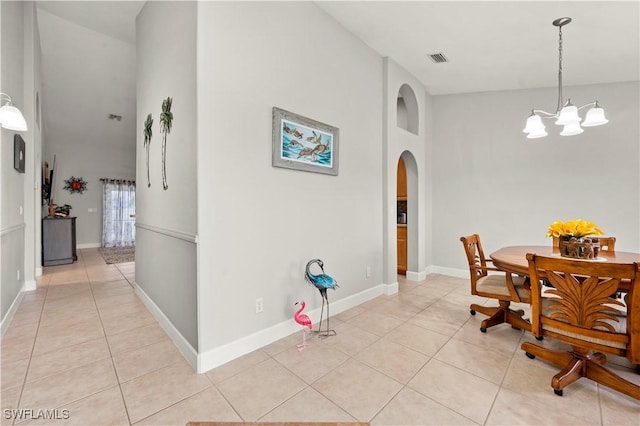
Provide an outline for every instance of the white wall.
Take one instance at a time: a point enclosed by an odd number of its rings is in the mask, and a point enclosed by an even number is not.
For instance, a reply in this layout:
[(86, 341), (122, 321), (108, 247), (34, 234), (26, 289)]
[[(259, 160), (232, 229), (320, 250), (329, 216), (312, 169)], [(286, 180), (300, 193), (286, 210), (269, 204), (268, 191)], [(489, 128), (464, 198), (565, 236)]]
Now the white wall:
[(459, 236), (480, 233), (487, 255), (501, 246), (531, 244), (552, 244), (545, 236), (548, 225), (557, 220), (563, 221), (578, 218), (594, 221), (609, 235), (617, 237), (616, 250), (640, 252), (640, 102), (639, 82), (626, 83), (565, 87), (564, 92), (578, 105), (597, 99), (605, 109), (610, 122), (604, 126), (588, 128), (579, 136), (559, 137), (560, 127), (545, 121), (549, 135), (542, 139), (527, 139), (522, 129), (532, 108), (551, 109), (556, 103), (556, 89), (496, 92), (433, 97), (434, 149), (434, 199), (433, 206), (434, 240), (439, 248), (434, 254), (433, 264), (438, 266), (467, 269)]
[[(42, 66), (49, 84), (44, 86), (41, 97), (45, 114), (43, 122), (46, 129), (46, 149), (42, 159), (53, 166), (54, 154), (56, 158), (53, 195), (55, 204), (70, 204), (73, 208), (70, 215), (76, 216), (76, 238), (78, 246), (99, 246), (101, 242), (102, 224), (102, 185), (99, 179), (103, 177), (110, 178), (135, 179), (136, 143), (135, 79), (136, 49), (134, 45), (81, 26), (40, 9), (38, 16), (43, 49)], [(64, 181), (72, 176), (81, 177), (88, 182), (87, 189), (82, 194), (64, 191)], [(122, 115), (122, 122), (107, 120), (110, 113)], [(75, 117), (73, 121), (90, 125), (69, 125), (68, 116)], [(59, 60), (76, 66), (70, 67), (56, 67)], [(65, 99), (64, 105), (54, 104), (52, 99)], [(116, 97), (104, 96), (105, 91), (116, 93)], [(98, 212), (88, 212), (89, 208), (95, 208)], [(116, 99), (110, 102), (106, 99)]]
[(29, 131), (22, 134), (29, 149), (26, 156), (24, 190), (25, 250), (25, 268), (24, 272), (25, 282), (25, 287), (32, 290), (36, 288), (36, 277), (42, 273), (41, 260), (41, 226), (42, 198), (41, 194), (42, 156), (42, 123), (35, 120), (41, 116), (35, 112), (39, 105), (36, 100), (42, 90), (41, 73), (41, 58), (40, 41), (35, 2), (24, 2), (25, 12), (24, 19), (25, 36), (24, 49), (24, 106), (23, 113), (29, 125)]
[[(39, 133), (34, 131), (33, 110), (33, 102), (39, 78), (36, 66), (38, 51), (33, 2), (1, 2), (0, 7), (1, 57), (0, 64), (0, 91), (10, 95), (14, 103), (21, 111), (25, 117), (29, 131), (20, 133), (25, 141), (25, 173), (18, 173), (14, 168), (14, 136), (17, 132), (4, 129), (0, 132), (0, 280), (0, 316), (4, 333), (21, 297), (21, 290), (35, 288), (35, 267), (34, 263), (37, 226), (35, 222), (34, 187), (35, 174), (34, 165), (40, 149), (40, 140)], [(25, 254), (31, 258), (26, 259)]]
[[(0, 173), (2, 180), (1, 187), (0, 224), (1, 252), (1, 316), (4, 321), (11, 305), (18, 295), (24, 281), (24, 217), (19, 211), (19, 207), (24, 205), (24, 185), (25, 175), (17, 172), (13, 167), (14, 153), (13, 145), (15, 132), (1, 128), (0, 133), (1, 166)], [(24, 108), (24, 78), (23, 74), (24, 60), (23, 54), (24, 34), (23, 22), (24, 18), (24, 12), (23, 5), (18, 2), (0, 2), (1, 14), (1, 38), (2, 72), (0, 84), (0, 91), (9, 94), (12, 98), (14, 104), (20, 108)], [(21, 272), (21, 277), (17, 279), (17, 271)]]
[[(304, 269), (308, 260), (318, 257), (325, 261), (325, 272), (337, 279), (341, 288), (328, 294), (332, 307), (345, 298), (382, 284), (382, 96), (382, 58), (310, 2), (202, 2), (198, 6), (198, 170), (199, 289), (198, 296), (201, 352), (210, 351), (291, 319), (295, 300), (306, 299), (309, 311), (321, 308), (320, 294), (304, 282)], [(333, 176), (271, 167), (272, 110), (274, 106), (338, 127), (340, 132), (339, 175)], [(264, 312), (255, 314), (255, 299), (264, 298)], [(366, 278), (366, 267), (371, 267), (371, 276)]]
[[(154, 312), (167, 320), (162, 324), (179, 333), (178, 340), (186, 340), (187, 351), (192, 352), (198, 349), (196, 292), (197, 264), (196, 191), (199, 185), (196, 174), (196, 2), (147, 2), (137, 17), (137, 101), (136, 224), (136, 282), (144, 300), (153, 304)], [(162, 134), (160, 130), (160, 116), (162, 103), (168, 96), (173, 98), (172, 111), (174, 118), (172, 128), (167, 137), (167, 190), (163, 190), (161, 175), (161, 156)], [(150, 153), (151, 187), (147, 187), (146, 156), (143, 140), (143, 123), (150, 112), (153, 119)]]

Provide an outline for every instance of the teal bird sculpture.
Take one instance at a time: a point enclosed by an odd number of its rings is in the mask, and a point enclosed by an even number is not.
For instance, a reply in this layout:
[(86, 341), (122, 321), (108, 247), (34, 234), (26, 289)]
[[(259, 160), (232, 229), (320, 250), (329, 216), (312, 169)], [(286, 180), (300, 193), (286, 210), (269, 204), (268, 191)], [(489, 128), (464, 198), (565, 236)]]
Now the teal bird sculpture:
[[(312, 259), (307, 263), (305, 271), (305, 280), (319, 290), (322, 297), (322, 302), (321, 315), (318, 327), (318, 334), (322, 337), (327, 337), (330, 335), (335, 335), (336, 331), (329, 329), (329, 320), (330, 316), (329, 311), (329, 302), (327, 296), (327, 290), (332, 289), (334, 290), (339, 287), (337, 281), (329, 275), (326, 275), (323, 268), (324, 262), (319, 259)], [(327, 318), (326, 325), (327, 323), (326, 331), (322, 333), (321, 328), (325, 302), (326, 300), (327, 307)], [(311, 272), (311, 267), (313, 264), (317, 264), (322, 272), (321, 274), (316, 275)]]

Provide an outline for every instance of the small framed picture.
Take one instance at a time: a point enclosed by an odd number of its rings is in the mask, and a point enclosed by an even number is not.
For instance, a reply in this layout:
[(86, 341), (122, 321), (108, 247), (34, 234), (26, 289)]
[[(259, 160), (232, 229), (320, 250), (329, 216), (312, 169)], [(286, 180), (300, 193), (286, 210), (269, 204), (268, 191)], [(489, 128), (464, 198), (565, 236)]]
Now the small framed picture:
[(20, 173), (25, 173), (25, 143), (21, 136), (15, 133), (14, 138), (14, 168)]
[(333, 175), (338, 175), (338, 149), (339, 129), (329, 125), (274, 107), (273, 109), (272, 166)]

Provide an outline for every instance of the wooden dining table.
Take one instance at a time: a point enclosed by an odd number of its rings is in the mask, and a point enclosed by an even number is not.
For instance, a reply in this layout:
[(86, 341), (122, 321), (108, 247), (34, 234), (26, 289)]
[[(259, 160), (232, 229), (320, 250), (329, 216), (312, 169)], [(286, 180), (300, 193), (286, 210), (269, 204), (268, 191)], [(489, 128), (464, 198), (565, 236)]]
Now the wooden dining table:
[[(512, 246), (504, 247), (490, 254), (494, 266), (505, 271), (524, 276), (529, 276), (529, 271), (528, 262), (526, 258), (526, 253), (531, 253), (542, 256), (560, 256), (560, 252), (557, 247), (547, 246), (526, 245), (522, 246)], [(619, 251), (599, 251), (597, 259), (581, 260), (587, 262), (600, 262), (629, 263), (640, 262), (640, 253), (625, 252)], [(624, 289), (624, 283), (621, 283), (621, 289)]]

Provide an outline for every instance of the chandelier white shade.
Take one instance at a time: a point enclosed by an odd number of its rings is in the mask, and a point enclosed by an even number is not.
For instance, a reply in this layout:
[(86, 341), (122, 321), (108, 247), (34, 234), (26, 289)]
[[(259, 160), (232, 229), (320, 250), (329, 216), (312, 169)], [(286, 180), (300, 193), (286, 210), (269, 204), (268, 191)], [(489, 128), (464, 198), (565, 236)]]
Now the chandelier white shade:
[(605, 117), (604, 110), (603, 108), (599, 107), (598, 103), (596, 102), (593, 108), (589, 109), (586, 116), (585, 120), (582, 124), (583, 127), (590, 127), (602, 125), (608, 123), (608, 121)]
[[(548, 135), (542, 119), (552, 118), (555, 119), (555, 124), (564, 127), (560, 133), (561, 136), (567, 136), (576, 135), (584, 132), (583, 127), (590, 127), (602, 125), (608, 123), (603, 108), (600, 107), (597, 101), (591, 102), (578, 107), (572, 104), (569, 98), (565, 104), (562, 95), (562, 52), (563, 46), (562, 31), (562, 27), (570, 23), (572, 18), (566, 17), (553, 20), (553, 25), (559, 27), (559, 59), (558, 82), (558, 98), (556, 111), (552, 113), (537, 109), (533, 109), (522, 132), (527, 133), (527, 138), (540, 138)], [(587, 107), (591, 107), (587, 112), (584, 122), (578, 112)]]
[(2, 128), (18, 131), (28, 131), (26, 121), (18, 108), (14, 106), (10, 96), (4, 93), (0, 93), (0, 105), (4, 99), (8, 102), (0, 107), (0, 123)]

